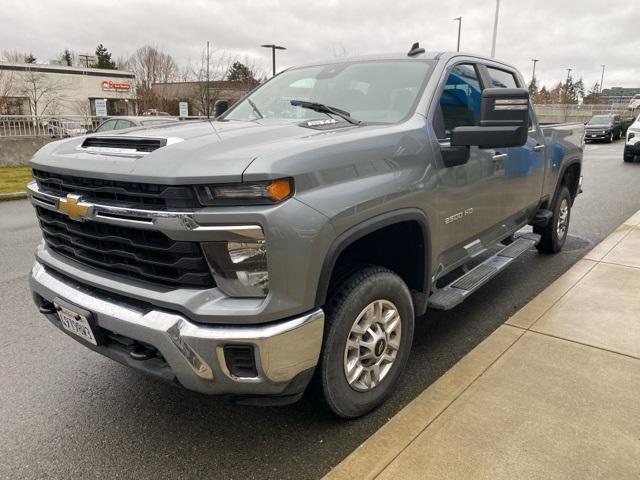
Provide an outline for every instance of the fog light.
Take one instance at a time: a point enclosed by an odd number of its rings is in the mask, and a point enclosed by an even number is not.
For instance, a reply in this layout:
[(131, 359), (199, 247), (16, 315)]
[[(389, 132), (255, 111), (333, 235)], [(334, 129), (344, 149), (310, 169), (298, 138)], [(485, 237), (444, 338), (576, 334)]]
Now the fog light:
[(203, 242), (202, 247), (218, 287), (228, 295), (234, 297), (263, 297), (267, 295), (269, 287), (268, 278), (266, 243), (263, 240), (236, 242)]

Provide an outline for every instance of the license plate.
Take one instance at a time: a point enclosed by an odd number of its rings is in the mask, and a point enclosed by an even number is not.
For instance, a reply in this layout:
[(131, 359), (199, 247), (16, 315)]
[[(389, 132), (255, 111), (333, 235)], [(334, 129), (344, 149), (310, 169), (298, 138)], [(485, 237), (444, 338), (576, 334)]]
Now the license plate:
[(591, 137), (597, 137), (597, 135), (588, 135)]
[(65, 330), (97, 346), (97, 342), (87, 316), (81, 314), (73, 311), (57, 303), (55, 303), (58, 315), (62, 325)]

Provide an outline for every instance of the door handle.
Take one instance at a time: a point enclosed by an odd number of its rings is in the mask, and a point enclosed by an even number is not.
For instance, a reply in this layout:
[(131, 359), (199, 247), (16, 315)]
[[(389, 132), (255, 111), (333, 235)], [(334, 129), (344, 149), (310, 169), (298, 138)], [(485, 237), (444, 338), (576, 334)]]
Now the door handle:
[(533, 151), (538, 152), (540, 152), (544, 150), (545, 146), (541, 144), (540, 144), (533, 146)]
[(504, 153), (496, 153), (496, 154), (492, 156), (493, 161), (502, 161), (507, 159), (508, 158), (508, 154)]

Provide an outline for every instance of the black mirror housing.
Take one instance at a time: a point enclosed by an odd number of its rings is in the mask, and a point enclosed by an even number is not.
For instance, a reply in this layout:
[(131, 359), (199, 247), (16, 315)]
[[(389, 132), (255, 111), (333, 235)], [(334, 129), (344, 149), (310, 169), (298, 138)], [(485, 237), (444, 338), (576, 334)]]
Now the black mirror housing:
[(460, 127), (453, 129), (451, 139), (451, 146), (477, 146), (489, 148), (496, 147), (515, 147), (524, 145), (527, 141), (529, 121), (529, 96), (526, 89), (514, 88), (486, 88), (482, 93), (480, 126)]

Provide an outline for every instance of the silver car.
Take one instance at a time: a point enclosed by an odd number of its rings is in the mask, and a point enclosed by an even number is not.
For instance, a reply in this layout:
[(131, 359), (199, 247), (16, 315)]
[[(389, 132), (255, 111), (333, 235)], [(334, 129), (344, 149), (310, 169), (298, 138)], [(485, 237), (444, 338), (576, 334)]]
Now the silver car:
[(178, 119), (167, 117), (153, 117), (153, 118), (138, 116), (130, 116), (122, 117), (111, 118), (101, 123), (95, 130), (96, 133), (100, 133), (114, 130), (118, 130), (142, 126), (153, 126), (170, 123), (178, 122)]

